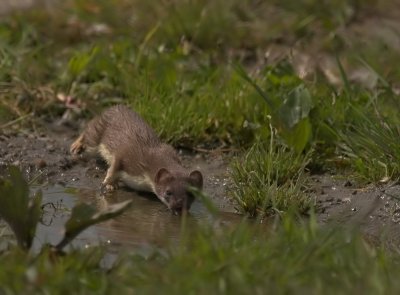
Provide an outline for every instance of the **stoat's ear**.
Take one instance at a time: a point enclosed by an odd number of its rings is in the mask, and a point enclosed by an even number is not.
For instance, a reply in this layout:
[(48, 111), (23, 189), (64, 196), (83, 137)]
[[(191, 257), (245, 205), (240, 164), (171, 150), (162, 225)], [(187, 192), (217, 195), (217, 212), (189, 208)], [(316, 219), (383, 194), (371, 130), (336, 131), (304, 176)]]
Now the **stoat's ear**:
[(189, 176), (190, 177), (190, 181), (191, 185), (192, 185), (200, 189), (202, 189), (203, 185), (203, 177), (200, 171), (196, 170), (195, 170), (191, 172)]
[(155, 177), (155, 183), (157, 184), (162, 183), (173, 178), (173, 175), (167, 170), (168, 169), (163, 168), (159, 169)]

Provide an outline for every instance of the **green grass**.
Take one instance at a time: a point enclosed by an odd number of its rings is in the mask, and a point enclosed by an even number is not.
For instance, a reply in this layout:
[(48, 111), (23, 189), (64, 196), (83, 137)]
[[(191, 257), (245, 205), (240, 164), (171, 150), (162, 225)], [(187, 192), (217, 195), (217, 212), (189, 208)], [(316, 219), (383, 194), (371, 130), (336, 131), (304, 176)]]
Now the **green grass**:
[(356, 110), (355, 114), (361, 116), (360, 120), (352, 125), (341, 135), (344, 143), (342, 148), (344, 153), (350, 160), (352, 166), (356, 173), (355, 176), (362, 181), (386, 182), (390, 180), (398, 180), (400, 177), (400, 168), (398, 163), (400, 162), (400, 131), (396, 123), (381, 116), (379, 113), (368, 117)]
[(251, 216), (279, 214), (286, 211), (296, 210), (300, 213), (307, 213), (314, 204), (313, 198), (306, 194), (307, 186), (307, 177), (305, 174), (305, 169), (310, 160), (311, 154), (302, 155), (281, 144), (276, 142), (271, 138), (270, 143), (257, 143), (242, 157), (233, 162), (231, 176), (234, 183), (231, 194), (238, 204), (238, 210)]
[(157, 250), (145, 257), (134, 252), (122, 254), (112, 268), (106, 269), (101, 268), (102, 250), (97, 248), (72, 252), (64, 257), (54, 257), (46, 250), (36, 257), (31, 254), (22, 253), (14, 249), (0, 255), (0, 291), (5, 294), (19, 294), (23, 293), (38, 294), (48, 293), (55, 294), (66, 294), (72, 292), (79, 294), (134, 294), (153, 294), (163, 290), (163, 294), (207, 294), (236, 294), (251, 293), (300, 294), (306, 293), (347, 294), (357, 293), (370, 294), (395, 294), (400, 290), (398, 265), (400, 257), (397, 252), (387, 252), (384, 247), (376, 247), (370, 244), (356, 232), (342, 230), (328, 226), (318, 227), (313, 219), (298, 223), (288, 215), (282, 222), (268, 228), (246, 222), (234, 229), (224, 228), (220, 230), (213, 229), (208, 225), (203, 225), (203, 229), (195, 233), (187, 231), (178, 245), (171, 246), (165, 250)]

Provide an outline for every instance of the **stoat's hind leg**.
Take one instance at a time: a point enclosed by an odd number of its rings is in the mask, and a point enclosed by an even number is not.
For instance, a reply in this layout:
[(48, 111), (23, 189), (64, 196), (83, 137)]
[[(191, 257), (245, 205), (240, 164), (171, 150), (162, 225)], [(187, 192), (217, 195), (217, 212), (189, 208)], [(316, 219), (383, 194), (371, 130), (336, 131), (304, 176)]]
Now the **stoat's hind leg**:
[(90, 151), (96, 150), (101, 141), (105, 128), (106, 121), (103, 118), (103, 116), (98, 116), (88, 122), (86, 128), (81, 134), (72, 144), (69, 151), (73, 154), (78, 154), (83, 151), (87, 149)]
[(106, 176), (102, 183), (101, 188), (101, 193), (113, 191), (118, 188), (120, 162), (117, 158), (113, 158), (107, 171), (107, 172)]
[(70, 152), (75, 155), (81, 153), (85, 148), (83, 141), (83, 134), (82, 134), (71, 144), (70, 148)]

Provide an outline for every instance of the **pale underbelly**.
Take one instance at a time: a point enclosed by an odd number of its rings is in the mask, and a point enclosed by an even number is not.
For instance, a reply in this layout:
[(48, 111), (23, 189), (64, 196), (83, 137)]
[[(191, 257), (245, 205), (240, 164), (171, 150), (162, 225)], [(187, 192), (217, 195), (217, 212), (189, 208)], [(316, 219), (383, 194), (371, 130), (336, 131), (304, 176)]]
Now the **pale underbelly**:
[[(137, 175), (133, 176), (123, 171), (120, 171), (117, 178), (123, 182), (124, 184), (133, 189), (138, 191), (142, 191), (151, 192), (155, 193), (155, 185), (151, 178), (147, 174), (141, 175)], [(103, 158), (108, 164), (108, 165), (112, 165), (113, 161), (114, 161), (114, 157), (104, 144), (100, 144), (98, 147), (98, 151)]]
[(125, 172), (119, 172), (119, 178), (124, 184), (133, 189), (138, 191), (155, 192), (155, 185), (154, 183), (148, 175), (132, 176), (128, 174)]

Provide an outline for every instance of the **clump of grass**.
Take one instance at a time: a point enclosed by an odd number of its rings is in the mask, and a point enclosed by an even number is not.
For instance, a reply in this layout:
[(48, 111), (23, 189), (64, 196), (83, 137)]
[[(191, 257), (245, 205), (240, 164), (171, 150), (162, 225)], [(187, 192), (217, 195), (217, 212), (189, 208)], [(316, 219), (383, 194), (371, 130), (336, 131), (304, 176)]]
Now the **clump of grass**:
[(50, 248), (44, 248), (40, 254), (34, 256), (25, 252), (19, 251), (15, 248), (11, 248), (10, 250), (0, 254), (0, 262), (4, 267), (6, 263), (13, 261), (13, 266), (9, 265), (7, 270), (3, 268), (0, 272), (0, 294), (41, 294), (45, 293), (58, 294), (64, 294), (72, 291), (83, 294), (99, 294), (110, 293), (109, 284), (108, 279), (105, 272), (100, 268), (101, 260), (105, 253), (99, 248), (86, 250), (74, 251), (63, 257), (57, 257)]
[[(266, 124), (265, 116), (268, 112), (248, 85), (233, 72), (226, 61), (238, 60), (262, 70), (265, 61), (261, 52), (276, 40), (291, 43), (308, 35), (320, 43), (334, 43), (331, 39), (319, 42), (320, 32), (336, 32), (336, 28), (351, 20), (358, 8), (366, 10), (366, 5), (355, 2), (336, 1), (332, 4), (315, 1), (302, 1), (295, 3), (284, 1), (261, 2), (232, 0), (226, 1), (217, 0), (171, 1), (154, 5), (141, 0), (115, 0), (112, 5), (106, 1), (82, 0), (61, 2), (60, 9), (49, 10), (39, 9), (10, 16), (0, 21), (0, 77), (6, 87), (5, 91), (0, 90), (0, 109), (5, 109), (8, 115), (0, 120), (6, 123), (28, 114), (34, 114), (28, 123), (44, 115), (47, 120), (60, 117), (66, 107), (56, 98), (60, 92), (83, 102), (89, 112), (116, 103), (126, 103), (138, 110), (165, 139), (176, 145), (192, 145), (217, 142), (229, 145), (251, 145), (255, 137), (268, 135), (268, 128), (258, 128)], [(288, 144), (296, 145), (299, 151), (312, 145), (317, 129), (312, 120), (312, 114), (317, 111), (319, 100), (326, 100), (325, 95), (316, 95), (311, 91), (315, 85), (309, 85), (297, 77), (293, 69), (288, 70), (272, 61), (272, 66), (258, 72), (266, 83), (261, 84), (266, 93), (281, 107), (279, 112), (269, 111), (270, 116), (278, 118)], [(107, 32), (89, 33), (99, 25), (108, 28)], [(375, 52), (367, 55), (369, 61), (375, 57)], [(306, 33), (318, 31), (316, 35)], [(49, 21), (55, 25), (49, 28)], [(339, 8), (333, 12), (332, 6)], [(300, 112), (295, 112), (300, 106)]]
[(197, 233), (192, 232), (184, 237), (178, 245), (171, 245), (162, 250), (154, 250), (152, 254), (144, 257), (132, 251), (128, 254), (120, 254), (116, 264), (107, 269), (101, 268), (103, 253), (97, 248), (71, 252), (66, 256), (51, 260), (48, 252), (44, 251), (35, 258), (28, 254), (12, 250), (0, 255), (0, 292), (7, 294), (34, 294), (38, 293), (63, 294), (71, 292), (71, 285), (75, 293), (116, 294), (153, 294), (163, 290), (163, 294), (223, 294), (264, 293), (266, 289), (275, 294), (309, 293), (314, 294), (326, 293), (330, 294), (347, 293), (395, 294), (400, 291), (398, 262), (400, 258), (397, 252), (388, 252), (383, 248), (377, 248), (367, 243), (359, 233), (332, 228), (328, 225), (320, 228), (313, 219), (301, 222), (296, 221), (292, 216), (285, 216), (280, 224), (266, 231), (265, 225), (256, 225), (245, 222), (237, 228), (225, 228), (218, 230), (207, 225)]
[[(179, 144), (194, 145), (208, 143), (217, 143), (227, 145), (247, 145), (251, 143), (256, 133), (260, 133), (260, 126), (265, 123), (266, 108), (260, 100), (251, 95), (251, 89), (242, 83), (241, 79), (228, 67), (222, 66), (214, 69), (194, 71), (171, 69), (174, 73), (170, 73), (170, 77), (175, 77), (173, 87), (168, 86), (169, 83), (155, 85), (151, 82), (146, 82), (146, 88), (152, 90), (144, 92), (141, 84), (136, 84), (141, 90), (137, 91), (128, 90), (128, 100), (131, 104), (158, 132), (163, 138), (172, 143)], [(145, 70), (152, 75), (154, 69), (149, 67)]]
[(238, 205), (240, 211), (251, 216), (262, 215), (270, 215), (294, 209), (298, 212), (303, 213), (307, 212), (313, 204), (313, 200), (305, 191), (307, 183), (307, 179), (305, 175), (305, 169), (310, 160), (310, 154), (302, 155), (275, 141), (272, 135), (269, 143), (259, 142), (254, 145), (243, 157), (233, 162), (231, 175), (234, 185), (232, 194)]
[[(267, 231), (262, 227), (251, 227), (245, 224), (234, 230), (225, 230), (218, 234), (214, 231), (204, 231), (184, 241), (180, 248), (169, 250), (167, 257), (158, 254), (149, 261), (139, 260), (136, 264), (134, 275), (129, 280), (124, 280), (125, 284), (138, 284), (139, 289), (152, 293), (162, 287), (165, 292), (175, 294), (188, 292), (225, 294), (262, 293), (268, 290), (273, 294), (310, 293), (317, 294), (325, 292), (333, 294), (356, 291), (360, 292), (383, 293), (396, 290), (400, 287), (396, 279), (398, 273), (397, 266), (399, 256), (372, 247), (358, 234), (327, 227), (319, 228), (313, 220), (301, 224), (295, 222), (293, 218), (284, 218), (282, 226), (278, 226), (278, 230)], [(125, 269), (121, 272), (116, 271), (116, 275), (123, 277)], [(154, 285), (154, 281), (160, 282), (160, 285)], [(178, 280), (179, 284), (170, 284)]]
[(371, 181), (376, 182), (381, 181), (385, 182), (391, 179), (398, 180), (400, 177), (400, 130), (396, 123), (394, 125), (390, 119), (381, 117), (377, 111), (375, 113), (354, 109), (354, 113), (359, 119), (349, 126), (347, 130), (341, 132), (341, 138), (344, 143), (342, 146), (343, 153), (348, 157), (355, 172), (355, 176), (362, 181)]
[[(87, 49), (75, 54), (69, 61), (69, 65), (60, 82), (60, 86), (67, 89), (69, 94), (74, 97), (83, 98), (87, 104), (99, 103), (105, 106), (117, 102), (129, 104), (147, 120), (154, 129), (166, 140), (174, 144), (196, 145), (202, 143), (216, 143), (230, 145), (236, 145), (251, 142), (259, 127), (265, 122), (266, 108), (262, 101), (253, 95), (251, 89), (229, 65), (209, 66), (204, 60), (208, 55), (200, 55), (199, 59), (188, 57), (177, 52), (160, 52), (156, 50), (148, 49), (146, 54), (142, 54), (132, 43), (118, 41), (105, 45), (99, 45), (93, 49)], [(136, 59), (141, 56), (139, 64), (131, 61)]]

